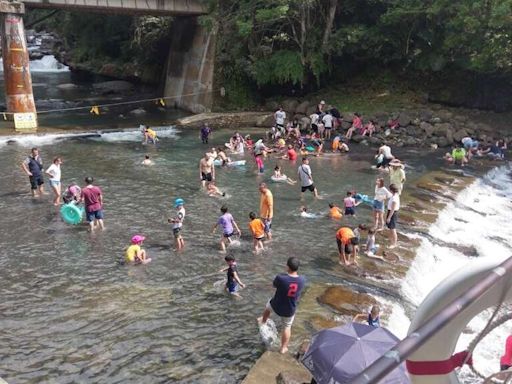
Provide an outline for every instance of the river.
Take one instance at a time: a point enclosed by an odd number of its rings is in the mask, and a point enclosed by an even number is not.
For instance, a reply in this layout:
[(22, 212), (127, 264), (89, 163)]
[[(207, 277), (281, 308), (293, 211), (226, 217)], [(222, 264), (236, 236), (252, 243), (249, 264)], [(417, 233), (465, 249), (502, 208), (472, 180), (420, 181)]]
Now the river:
[[(297, 164), (275, 159), (267, 162), (265, 176), (258, 176), (249, 155), (247, 167), (217, 170), (218, 186), (228, 194), (225, 198), (207, 197), (199, 186), (198, 161), (206, 149), (198, 139), (196, 130), (181, 130), (160, 122), (171, 121), (179, 112), (150, 109), (144, 117), (130, 115), (123, 111), (93, 117), (89, 112), (48, 114), (40, 119), (46, 126), (102, 129), (123, 127), (132, 129), (87, 138), (61, 133), (0, 138), (0, 211), (0, 249), (0, 327), (0, 375), (10, 383), (116, 383), (239, 383), (264, 349), (255, 323), (272, 291), (272, 276), (283, 271), (287, 257), (294, 255), (302, 260), (301, 271), (312, 285), (319, 283), (366, 286), (369, 293), (393, 308), (385, 324), (400, 337), (404, 336), (415, 307), (444, 275), (468, 262), (469, 258), (430, 239), (441, 237), (463, 244), (476, 244), (479, 256), (510, 253), (510, 234), (503, 233), (502, 225), (510, 215), (510, 169), (502, 168), (471, 185), (444, 209), (425, 237), (408, 228), (401, 229), (412, 237), (421, 237), (416, 259), (403, 281), (393, 265), (380, 265), (380, 277), (371, 274), (356, 278), (338, 266), (334, 234), (340, 224), (325, 217), (330, 201), (340, 204), (347, 190), (372, 191), (377, 173), (370, 169), (373, 151), (355, 145), (349, 156), (327, 155), (310, 162), (322, 200), (314, 201), (307, 195), (306, 203), (316, 219), (300, 218), (299, 187), (285, 184), (269, 184), (275, 199), (274, 239), (264, 254), (252, 255), (251, 240), (247, 233), (248, 213), (259, 206), (258, 182), (268, 181), (275, 163), (279, 163), (290, 177), (296, 178)], [(32, 146), (39, 146), (47, 167), (55, 155), (63, 157), (63, 183), (79, 182), (91, 174), (105, 194), (106, 231), (90, 235), (83, 226), (72, 227), (62, 222), (49, 197), (30, 199), (27, 179), (19, 167)], [(210, 235), (222, 204), (227, 204), (244, 233), (240, 246), (229, 250), (239, 261), (240, 278), (247, 284), (240, 300), (232, 300), (218, 288), (225, 275), (216, 272), (225, 265), (218, 251), (218, 235)], [(36, 97), (48, 101), (48, 109), (54, 109), (53, 99), (65, 105), (99, 100), (86, 82), (69, 94), (55, 86), (74, 81), (70, 72), (34, 74)], [(408, 163), (408, 184), (443, 164), (436, 160), (438, 154), (409, 150), (399, 153)], [(145, 266), (129, 267), (118, 264), (132, 234), (143, 233), (147, 238), (145, 246), (153, 262)], [(167, 219), (173, 213), (172, 202), (176, 197), (184, 198), (187, 215), (184, 226), (185, 251), (175, 252)], [(481, 350), (486, 367), (492, 367), (501, 349), (503, 333), (486, 341)], [(161, 139), (158, 146), (143, 146), (137, 127), (140, 122), (155, 123)], [(357, 219), (343, 219), (348, 226), (369, 221), (370, 210), (360, 205)], [(296, 348), (308, 330), (299, 317), (291, 348)], [(229, 131), (215, 131), (211, 144), (221, 145), (229, 138)], [(156, 162), (151, 168), (139, 165), (146, 153)]]

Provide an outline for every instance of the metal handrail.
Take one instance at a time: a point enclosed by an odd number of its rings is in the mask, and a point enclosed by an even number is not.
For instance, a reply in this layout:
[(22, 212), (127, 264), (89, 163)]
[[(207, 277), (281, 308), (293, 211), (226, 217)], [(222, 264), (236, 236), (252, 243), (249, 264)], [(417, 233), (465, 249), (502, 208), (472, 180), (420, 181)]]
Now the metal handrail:
[(394, 347), (369, 366), (357, 376), (350, 381), (351, 384), (375, 384), (385, 377), (401, 364), (409, 356), (418, 349), (435, 334), (442, 329), (453, 320), (458, 315), (505, 277), (512, 275), (512, 256), (481, 278), (480, 281), (462, 295), (458, 297), (448, 304), (421, 326), (413, 333), (401, 341)]

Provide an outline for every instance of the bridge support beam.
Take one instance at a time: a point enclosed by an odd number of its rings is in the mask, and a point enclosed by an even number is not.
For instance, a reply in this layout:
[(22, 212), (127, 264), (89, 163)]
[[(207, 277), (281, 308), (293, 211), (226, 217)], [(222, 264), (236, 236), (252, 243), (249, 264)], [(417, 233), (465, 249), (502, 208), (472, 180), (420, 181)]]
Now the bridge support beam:
[(2, 46), (2, 52), (4, 73), (5, 91), (5, 97), (8, 112), (14, 113), (15, 125), (17, 129), (37, 129), (37, 119), (35, 103), (33, 93), (31, 76), (29, 66), (29, 56), (27, 48), (24, 26), (22, 15), (24, 12), (24, 4), (20, 2), (9, 2), (0, 0), (0, 35)]
[(173, 21), (171, 46), (168, 59), (165, 90), (165, 96), (169, 97), (168, 104), (196, 113), (210, 112), (213, 104), (213, 85), (216, 35), (214, 31), (210, 31), (200, 25), (195, 17), (180, 17)]

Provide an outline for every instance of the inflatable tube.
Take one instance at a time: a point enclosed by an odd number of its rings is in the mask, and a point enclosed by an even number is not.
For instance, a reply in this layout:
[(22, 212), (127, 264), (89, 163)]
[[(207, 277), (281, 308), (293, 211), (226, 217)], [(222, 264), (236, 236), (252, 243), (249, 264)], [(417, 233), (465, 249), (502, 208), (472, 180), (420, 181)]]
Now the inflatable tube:
[[(446, 369), (445, 361), (449, 361), (455, 351), (456, 345), (460, 335), (472, 319), (483, 311), (500, 303), (501, 299), (508, 301), (512, 300), (512, 290), (507, 279), (502, 279), (463, 311), (458, 313), (448, 325), (434, 335), (415, 352), (408, 357), (407, 366), (412, 384), (456, 384), (460, 383), (453, 367)], [(503, 273), (496, 268), (505, 260), (500, 257), (476, 259), (465, 267), (457, 271), (443, 281), (431, 291), (418, 308), (409, 328), (408, 335), (412, 334), (434, 314), (458, 297), (466, 292), (490, 272)], [(418, 372), (422, 370), (421, 363), (427, 364), (431, 367), (433, 362), (437, 367), (433, 370), (445, 371), (441, 373), (432, 373)]]
[(79, 207), (73, 203), (69, 203), (62, 206), (60, 210), (61, 218), (62, 216), (63, 221), (69, 224), (76, 225), (81, 223), (85, 211), (83, 207)]
[(271, 180), (274, 182), (286, 182), (287, 180), (287, 176), (285, 175), (283, 175), (279, 177), (273, 176), (271, 176)]
[(309, 152), (314, 152), (315, 150), (316, 149), (312, 146), (307, 146), (305, 149)]
[(356, 199), (354, 200), (360, 201), (373, 207), (373, 199), (371, 198), (367, 195), (365, 195), (357, 193), (354, 197)]
[[(233, 161), (226, 164), (226, 166), (233, 167), (241, 166), (245, 166), (246, 164), (246, 160), (239, 160), (237, 161)], [(220, 160), (214, 160), (214, 165), (216, 166), (220, 166), (222, 165), (222, 161)]]

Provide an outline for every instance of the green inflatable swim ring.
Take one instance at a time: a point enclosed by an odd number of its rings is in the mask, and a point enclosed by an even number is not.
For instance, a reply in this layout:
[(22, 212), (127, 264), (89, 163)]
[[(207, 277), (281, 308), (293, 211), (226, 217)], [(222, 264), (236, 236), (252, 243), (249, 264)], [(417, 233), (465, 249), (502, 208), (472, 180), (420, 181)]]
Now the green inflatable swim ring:
[(314, 152), (315, 150), (316, 149), (312, 146), (307, 146), (306, 149), (308, 152)]
[(60, 210), (61, 217), (66, 223), (74, 225), (80, 224), (82, 222), (84, 211), (85, 213), (84, 207), (79, 207), (73, 203), (69, 203), (62, 206)]

